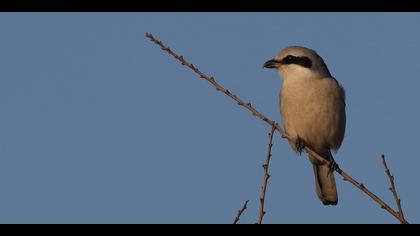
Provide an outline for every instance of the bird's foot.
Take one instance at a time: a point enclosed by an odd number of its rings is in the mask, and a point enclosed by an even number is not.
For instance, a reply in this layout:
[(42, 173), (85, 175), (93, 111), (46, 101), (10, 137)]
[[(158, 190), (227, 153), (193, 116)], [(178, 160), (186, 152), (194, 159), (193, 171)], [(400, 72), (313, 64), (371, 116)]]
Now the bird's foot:
[(330, 169), (329, 167), (329, 173), (327, 174), (330, 174), (334, 172), (335, 171), (339, 172), (340, 170), (339, 166), (335, 161), (333, 157), (331, 155), (331, 159), (329, 165)]
[(298, 136), (295, 142), (296, 151), (299, 153), (300, 156), (302, 152), (305, 147), (305, 145), (302, 139)]

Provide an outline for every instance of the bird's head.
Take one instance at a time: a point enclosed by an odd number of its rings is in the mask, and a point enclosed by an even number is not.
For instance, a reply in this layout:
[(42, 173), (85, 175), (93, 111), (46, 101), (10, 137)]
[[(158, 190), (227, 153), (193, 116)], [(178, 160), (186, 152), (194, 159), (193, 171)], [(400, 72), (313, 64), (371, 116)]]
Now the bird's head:
[(311, 76), (315, 76), (319, 78), (326, 77), (331, 77), (331, 76), (327, 67), (323, 60), (314, 50), (307, 48), (299, 46), (291, 46), (286, 48), (279, 52), (275, 58), (271, 59), (264, 63), (263, 67), (276, 69), (282, 78), (285, 79), (296, 76), (301, 77)]

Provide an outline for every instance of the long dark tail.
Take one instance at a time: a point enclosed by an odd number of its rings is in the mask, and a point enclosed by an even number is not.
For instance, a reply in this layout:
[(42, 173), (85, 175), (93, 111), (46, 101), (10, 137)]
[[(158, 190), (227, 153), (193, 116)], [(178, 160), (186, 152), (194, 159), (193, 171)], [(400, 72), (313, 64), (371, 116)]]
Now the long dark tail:
[[(316, 188), (317, 195), (324, 205), (337, 205), (338, 201), (338, 197), (335, 179), (334, 174), (331, 170), (330, 166), (324, 164), (320, 164), (311, 157), (312, 162), (314, 171)], [(322, 153), (319, 153), (321, 156), (330, 158), (328, 159), (332, 161), (332, 156), (330, 151)]]

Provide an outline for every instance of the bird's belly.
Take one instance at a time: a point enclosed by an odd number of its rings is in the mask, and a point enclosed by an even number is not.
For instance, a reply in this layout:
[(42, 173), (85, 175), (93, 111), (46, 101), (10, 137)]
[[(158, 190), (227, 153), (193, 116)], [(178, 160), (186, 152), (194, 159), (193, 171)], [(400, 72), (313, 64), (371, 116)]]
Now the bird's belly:
[[(316, 99), (320, 96), (311, 96), (310, 93), (305, 95), (288, 97), (289, 96), (282, 96), (281, 109), (281, 113), (285, 128), (287, 133), (295, 140), (299, 137), (307, 145), (320, 151), (333, 148), (333, 149), (338, 148), (341, 143), (343, 134), (343, 120), (346, 117), (342, 117), (343, 112), (335, 109), (338, 107), (333, 99)], [(295, 144), (291, 142), (292, 147), (296, 149)]]

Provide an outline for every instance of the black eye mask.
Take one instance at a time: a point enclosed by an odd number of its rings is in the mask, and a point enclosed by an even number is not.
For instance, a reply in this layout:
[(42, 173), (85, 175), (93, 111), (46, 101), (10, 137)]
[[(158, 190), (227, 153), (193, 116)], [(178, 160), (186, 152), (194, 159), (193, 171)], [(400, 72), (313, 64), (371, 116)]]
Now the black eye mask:
[(288, 55), (280, 61), (283, 64), (296, 64), (306, 68), (311, 68), (312, 66), (312, 62), (309, 58), (304, 56), (298, 57), (290, 55)]

